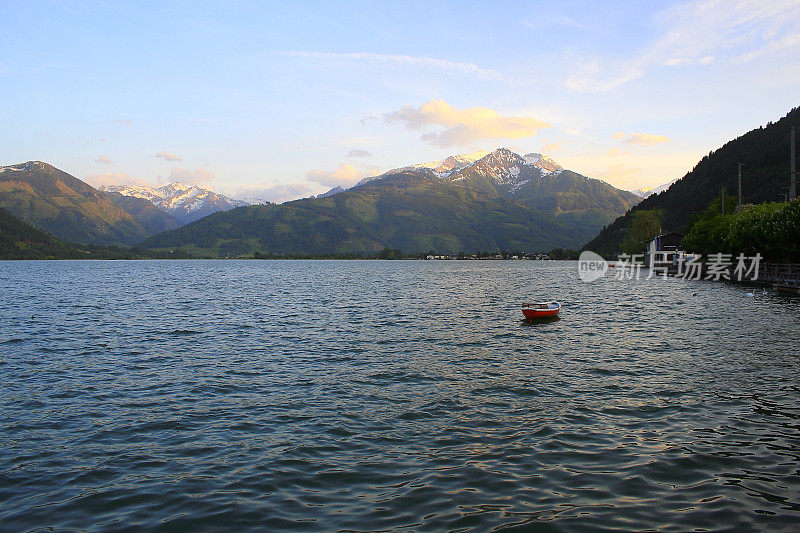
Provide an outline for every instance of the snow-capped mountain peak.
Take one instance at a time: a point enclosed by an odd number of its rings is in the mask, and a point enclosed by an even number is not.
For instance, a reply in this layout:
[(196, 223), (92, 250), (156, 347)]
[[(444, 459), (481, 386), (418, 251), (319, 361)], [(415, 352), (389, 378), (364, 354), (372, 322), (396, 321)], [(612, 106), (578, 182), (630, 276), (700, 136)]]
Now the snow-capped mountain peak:
[(179, 182), (174, 182), (163, 186), (156, 189), (161, 195), (164, 198), (181, 194), (193, 189), (200, 190), (205, 190), (200, 188), (196, 186), (187, 185)]
[(670, 188), (678, 179), (674, 179), (674, 180), (656, 187), (646, 187), (636, 190), (628, 191), (634, 194), (643, 198), (646, 198), (652, 195), (660, 193)]
[(41, 167), (47, 164), (40, 161), (29, 161), (23, 164), (4, 166), (0, 167), (0, 173), (8, 171), (29, 171), (37, 167)]
[(510, 168), (512, 167), (526, 164), (526, 160), (514, 152), (506, 148), (498, 148), (477, 161), (472, 166), (478, 166), (486, 168)]
[(527, 163), (547, 171), (552, 172), (563, 170), (563, 167), (550, 158), (539, 153), (529, 153), (523, 156)]
[(242, 206), (267, 203), (262, 200), (236, 200), (195, 185), (187, 185), (179, 182), (175, 182), (157, 188), (144, 186), (113, 185), (100, 187), (101, 191), (146, 199), (162, 210), (172, 215), (185, 224), (219, 211), (225, 211)]
[[(356, 186), (397, 173), (406, 172), (432, 171), (434, 175), (443, 180), (457, 182), (470, 181), (466, 175), (478, 173), (500, 185), (511, 184), (522, 174), (529, 175), (531, 170), (537, 175), (544, 175), (564, 171), (563, 167), (547, 156), (537, 153), (530, 153), (522, 156), (503, 146), (493, 151), (479, 151), (468, 154), (453, 155), (441, 160), (407, 166), (391, 170), (379, 176), (375, 176), (362, 179)], [(526, 182), (531, 180), (526, 177)], [(525, 167), (529, 170), (524, 172)]]
[(492, 152), (486, 151), (477, 151), (469, 154), (452, 155), (442, 160), (434, 161), (426, 163), (411, 165), (416, 168), (429, 168), (433, 170), (437, 173), (447, 173), (470, 165)]

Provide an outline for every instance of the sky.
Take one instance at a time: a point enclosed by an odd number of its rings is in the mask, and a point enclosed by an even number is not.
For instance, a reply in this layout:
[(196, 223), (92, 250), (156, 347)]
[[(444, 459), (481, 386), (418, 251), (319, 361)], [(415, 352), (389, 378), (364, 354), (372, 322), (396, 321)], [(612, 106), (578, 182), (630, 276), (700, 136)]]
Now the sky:
[(300, 2), (105, 2), (0, 0), (0, 166), (40, 159), (96, 186), (114, 184), (159, 185), (174, 181), (195, 184), (235, 197), (255, 197), (279, 202), (316, 194), (392, 168), (505, 146), (519, 153), (543, 152), (567, 168), (627, 190), (659, 185), (684, 175), (705, 154), (749, 130), (778, 119), (800, 104), (800, 0), (781, 0), (498, 2)]

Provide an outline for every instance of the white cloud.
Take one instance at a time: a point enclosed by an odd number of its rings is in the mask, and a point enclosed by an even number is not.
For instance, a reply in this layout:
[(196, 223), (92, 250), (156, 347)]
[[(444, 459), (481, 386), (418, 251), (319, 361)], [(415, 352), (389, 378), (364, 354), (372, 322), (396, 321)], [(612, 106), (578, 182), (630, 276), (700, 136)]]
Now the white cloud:
[(183, 161), (183, 159), (171, 153), (164, 151), (159, 151), (155, 156), (155, 157), (164, 159), (167, 161), (174, 161), (178, 162)]
[(359, 149), (354, 149), (349, 152), (347, 157), (354, 158), (366, 158), (371, 157), (372, 154), (368, 151)]
[(385, 115), (384, 120), (388, 122), (402, 122), (410, 130), (419, 130), (434, 126), (442, 126), (446, 128), (442, 131), (424, 133), (421, 138), (425, 142), (443, 147), (469, 145), (475, 142), (496, 139), (515, 139), (535, 136), (538, 130), (550, 127), (550, 124), (531, 117), (502, 116), (492, 109), (479, 107), (460, 109), (455, 108), (443, 100), (433, 100), (417, 108), (408, 105), (395, 112)]
[(101, 164), (109, 164), (111, 163), (111, 159), (103, 155), (101, 155), (95, 161), (96, 163)]
[(285, 56), (331, 63), (363, 65), (371, 67), (390, 68), (394, 69), (402, 68), (428, 69), (451, 74), (457, 74), (496, 79), (501, 77), (498, 73), (490, 69), (483, 68), (473, 63), (452, 61), (428, 57), (419, 57), (404, 55), (381, 54), (364, 52), (352, 53), (332, 53), (308, 51), (279, 51), (274, 54)]
[(735, 59), (740, 62), (748, 62), (773, 52), (777, 52), (786, 49), (794, 47), (800, 44), (800, 33), (794, 33), (796, 34), (787, 35), (782, 38), (769, 41), (761, 48), (744, 54)]
[(659, 66), (677, 67), (725, 62), (743, 62), (799, 46), (800, 38), (797, 28), (800, 23), (800, 3), (796, 0), (704, 0), (681, 3), (659, 14), (656, 21), (662, 26), (661, 34), (637, 54), (627, 59), (603, 63), (595, 59), (584, 59), (566, 81), (567, 87), (572, 90), (586, 92), (608, 91), (645, 75), (649, 69)]
[(174, 168), (171, 172), (169, 178), (169, 182), (180, 182), (189, 185), (197, 185), (211, 181), (215, 178), (214, 174), (203, 168), (193, 169)]

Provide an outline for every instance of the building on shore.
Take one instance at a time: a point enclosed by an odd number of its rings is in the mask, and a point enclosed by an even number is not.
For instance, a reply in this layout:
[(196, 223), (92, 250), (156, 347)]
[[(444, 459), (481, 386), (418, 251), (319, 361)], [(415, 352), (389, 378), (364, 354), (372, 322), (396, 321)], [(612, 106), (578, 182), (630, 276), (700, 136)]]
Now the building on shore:
[(677, 232), (661, 233), (659, 233), (650, 239), (641, 243), (645, 245), (644, 260), (644, 265), (653, 268), (668, 268), (673, 266), (683, 259), (685, 252), (680, 249), (680, 242), (684, 236), (682, 233)]

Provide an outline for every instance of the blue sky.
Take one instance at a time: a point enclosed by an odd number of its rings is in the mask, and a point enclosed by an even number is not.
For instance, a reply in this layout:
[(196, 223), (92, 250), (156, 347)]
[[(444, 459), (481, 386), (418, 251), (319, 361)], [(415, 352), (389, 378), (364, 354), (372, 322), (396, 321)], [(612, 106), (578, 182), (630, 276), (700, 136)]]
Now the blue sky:
[(709, 150), (800, 105), (800, 4), (797, 0), (666, 2), (243, 2), (49, 2), (0, 0), (0, 165), (41, 159), (95, 185), (118, 183), (158, 184), (176, 180), (199, 184), (235, 196), (254, 196), (279, 201), (315, 194), (402, 165), (503, 146), (522, 152), (544, 152), (567, 167), (626, 189), (657, 185), (683, 175)]

